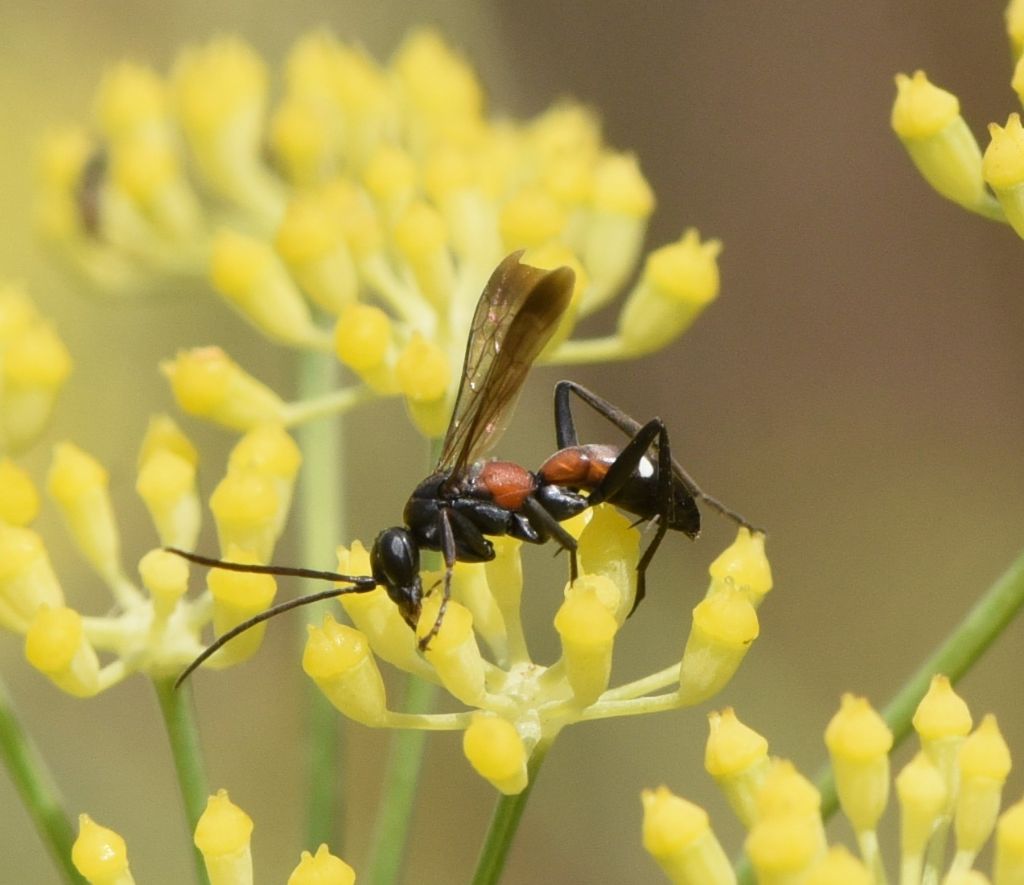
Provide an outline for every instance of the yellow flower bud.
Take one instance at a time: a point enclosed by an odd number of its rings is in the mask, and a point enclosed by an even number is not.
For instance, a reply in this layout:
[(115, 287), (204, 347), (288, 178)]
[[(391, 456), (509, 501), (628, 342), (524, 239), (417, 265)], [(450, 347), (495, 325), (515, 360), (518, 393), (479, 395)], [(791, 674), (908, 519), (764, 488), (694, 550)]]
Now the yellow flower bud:
[(48, 490), (61, 511), (78, 547), (95, 570), (110, 584), (120, 583), (122, 576), (120, 561), (120, 541), (109, 493), (107, 472), (94, 458), (68, 441), (55, 446), (53, 459), (48, 476)]
[(36, 517), (39, 509), (39, 496), (28, 473), (9, 458), (0, 458), (0, 521), (19, 526), (29, 525)]
[(354, 628), (339, 624), (327, 613), (321, 627), (308, 626), (308, 636), (302, 660), (303, 669), (314, 681), (335, 708), (351, 719), (372, 727), (382, 725), (387, 715), (385, 687), (375, 660), (365, 636)]
[(286, 405), (272, 390), (245, 372), (220, 347), (210, 346), (179, 352), (174, 361), (164, 361), (159, 368), (169, 378), (176, 401), (185, 412), (211, 420), (233, 429), (246, 430), (264, 423), (281, 423)]
[(222, 789), (209, 798), (207, 805), (195, 828), (194, 843), (202, 855), (212, 885), (230, 885), (252, 882), (252, 861), (250, 845), (253, 823), (251, 819), (245, 812), (230, 801), (226, 790)]
[(958, 791), (959, 772), (957, 764), (958, 753), (972, 726), (971, 714), (966, 704), (954, 691), (947, 677), (937, 674), (931, 681), (929, 690), (918, 706), (913, 718), (913, 725), (920, 738), (922, 749), (944, 778), (950, 811), (952, 802)]
[(1004, 128), (992, 123), (988, 126), (991, 139), (984, 153), (982, 167), (984, 179), (993, 190), (1008, 221), (1020, 237), (1024, 237), (1024, 130), (1018, 113), (1011, 113)]
[[(277, 592), (276, 580), (270, 575), (240, 572), (214, 568), (208, 572), (207, 584), (213, 600), (213, 627), (216, 635), (222, 635), (255, 615), (270, 607)], [(250, 658), (261, 646), (267, 624), (263, 622), (246, 631), (222, 648), (215, 656), (219, 665), (234, 665)], [(228, 561), (250, 564), (264, 562), (259, 556), (239, 546), (228, 545), (223, 548)]]
[(473, 714), (470, 724), (463, 733), (463, 752), (477, 773), (505, 795), (515, 795), (522, 792), (528, 784), (528, 773), (527, 769), (528, 755), (522, 739), (512, 722), (497, 716), (478, 712)]
[(717, 257), (721, 250), (721, 241), (711, 240), (701, 243), (698, 232), (690, 227), (676, 243), (661, 247), (648, 255), (641, 281), (628, 297), (618, 320), (618, 335), (627, 354), (642, 355), (664, 347), (684, 331), (719, 293), (719, 278)]
[(693, 611), (693, 623), (683, 656), (680, 677), (680, 697), (685, 704), (695, 704), (712, 696), (722, 689), (735, 672), (759, 631), (756, 613), (748, 598), (739, 590), (724, 584), (714, 589)]
[(795, 816), (815, 821), (821, 829), (820, 809), (821, 799), (817, 788), (793, 766), (792, 762), (782, 759), (772, 759), (760, 790), (756, 798), (758, 818)]
[(167, 98), (165, 86), (157, 73), (150, 68), (130, 62), (122, 61), (106, 72), (100, 83), (96, 97), (96, 111), (102, 130), (107, 137), (115, 141), (135, 136), (150, 137), (162, 135), (167, 115)]
[(303, 850), (300, 862), (288, 878), (287, 885), (355, 885), (356, 875), (352, 867), (339, 858), (330, 853), (326, 844), (321, 844), (314, 855)]
[(749, 828), (756, 819), (756, 797), (769, 768), (768, 743), (765, 738), (739, 721), (731, 707), (719, 713), (710, 713), (709, 718), (710, 730), (705, 750), (705, 768), (716, 781), (725, 794), (731, 806), (743, 824)]
[(617, 621), (622, 624), (632, 608), (636, 587), (636, 567), (639, 560), (640, 534), (625, 515), (610, 505), (598, 505), (591, 513), (591, 517), (579, 537), (578, 556), (582, 572), (588, 575), (601, 576), (609, 579), (618, 592), (618, 603), (614, 611)]
[(644, 810), (643, 831), (643, 847), (655, 859), (672, 882), (682, 885), (728, 885), (737, 881), (724, 851), (710, 827), (707, 813), (699, 807), (672, 794), (665, 786), (652, 790), (644, 790), (641, 796)]
[(558, 237), (566, 226), (566, 218), (562, 208), (550, 193), (539, 189), (523, 189), (505, 204), (500, 213), (499, 224), (503, 245), (507, 251), (527, 247), (540, 246)]
[[(572, 689), (575, 703), (582, 708), (594, 703), (607, 688), (610, 679), (614, 641), (619, 625), (612, 612), (617, 609), (621, 597), (611, 580), (602, 576), (588, 574), (580, 577), (568, 591), (564, 602), (555, 616), (554, 625), (560, 637), (567, 678)], [(601, 594), (610, 597), (610, 606), (601, 600)]]
[(992, 199), (985, 190), (982, 174), (981, 151), (972, 133), (960, 114), (959, 102), (956, 96), (931, 84), (920, 69), (911, 77), (901, 74), (896, 76), (897, 95), (892, 112), (891, 124), (922, 176), (939, 194), (972, 210), (976, 210)]
[(949, 799), (945, 782), (942, 775), (923, 753), (919, 753), (903, 769), (896, 779), (896, 789), (901, 811), (901, 856), (904, 867), (912, 863), (918, 870), (922, 868), (924, 852), (934, 832), (938, 819), (946, 809)]
[(143, 584), (150, 594), (153, 600), (156, 616), (163, 618), (168, 617), (186, 593), (188, 588), (189, 571), (187, 560), (161, 549), (154, 549), (145, 554), (140, 561), (138, 568)]
[(416, 185), (417, 169), (416, 164), (406, 151), (394, 145), (385, 144), (378, 147), (368, 161), (362, 173), (364, 187), (377, 203), (386, 209), (399, 208), (408, 202), (414, 192)]
[(125, 841), (121, 836), (112, 830), (97, 824), (86, 814), (80, 814), (79, 819), (79, 833), (72, 847), (72, 862), (80, 874), (92, 885), (134, 885), (135, 881), (130, 871)]
[(34, 531), (0, 523), (0, 625), (10, 630), (21, 633), (27, 630), (38, 609), (45, 605), (55, 609), (64, 605), (64, 597), (51, 565), (41, 538)]
[(815, 864), (805, 878), (801, 880), (802, 885), (874, 885), (875, 880), (861, 861), (849, 853), (845, 846), (838, 845), (831, 848), (819, 862)]
[(268, 562), (278, 535), (277, 528), (280, 523), (281, 500), (272, 478), (261, 472), (250, 470), (237, 470), (228, 472), (214, 490), (209, 503), (217, 528), (221, 549), (226, 550), (231, 544), (251, 551), (263, 562)]
[(138, 464), (141, 469), (150, 456), (160, 451), (167, 451), (181, 458), (194, 466), (198, 465), (198, 453), (194, 446), (171, 418), (163, 413), (151, 417), (138, 455)]
[(0, 445), (10, 451), (22, 451), (36, 441), (48, 424), (57, 396), (72, 367), (70, 358), (62, 342), (50, 326), (42, 322), (35, 322), (20, 331), (0, 349), (0, 364), (3, 373), (0, 381), (3, 391), (0, 413)]
[(405, 398), (407, 407), (414, 422), (420, 431), (430, 438), (440, 437), (447, 426), (450, 408), (447, 395), (451, 374), (449, 361), (444, 351), (418, 333), (414, 333), (398, 357), (395, 368), (395, 375), (399, 389)]
[(955, 804), (955, 828), (958, 850), (975, 853), (981, 850), (994, 829), (999, 811), (1002, 789), (1011, 767), (1009, 750), (1000, 732), (994, 716), (990, 714), (985, 716), (976, 730), (964, 741), (959, 753), (960, 785)]
[(198, 165), (206, 181), (221, 194), (266, 218), (278, 218), (281, 208), (280, 186), (262, 165), (263, 119), (267, 88), (267, 74), (263, 62), (250, 47), (236, 37), (221, 37), (202, 47), (192, 47), (180, 52), (172, 73), (172, 87), (179, 117)]
[(99, 676), (100, 667), (96, 653), (84, 635), (81, 616), (72, 609), (64, 607), (54, 608), (44, 605), (38, 609), (26, 635), (25, 642), (25, 655), (28, 662), (66, 692), (78, 697), (94, 696), (101, 688)]
[(1024, 48), (1024, 2), (1020, 0), (1010, 0), (1004, 11), (1006, 30), (1010, 41), (1011, 49), (1014, 59), (1019, 58)]
[(410, 267), (420, 290), (429, 302), (438, 307), (446, 307), (456, 284), (455, 267), (448, 246), (447, 225), (439, 212), (426, 202), (415, 202), (408, 205), (396, 219), (393, 234), (395, 245)]
[(761, 817), (751, 829), (745, 842), (745, 850), (757, 874), (757, 881), (768, 885), (793, 881), (803, 881), (802, 875), (807, 873), (822, 855), (824, 845), (819, 830), (809, 818), (793, 815)]
[(765, 537), (763, 533), (752, 533), (746, 526), (741, 526), (738, 531), (736, 540), (716, 558), (709, 568), (710, 576), (717, 580), (731, 579), (737, 588), (746, 590), (750, 595), (752, 602), (756, 607), (773, 585), (770, 565), (764, 551)]
[(306, 96), (291, 95), (285, 98), (275, 111), (269, 125), (269, 138), (274, 157), (283, 168), (284, 173), (292, 184), (307, 187), (316, 185), (328, 177), (335, 165), (332, 154), (337, 133), (332, 121), (322, 111), (324, 106)]
[(829, 751), (841, 806), (857, 833), (873, 830), (885, 809), (889, 788), (889, 752), (893, 742), (892, 733), (882, 719), (866, 700), (845, 693), (842, 698), (840, 711), (832, 718), (825, 732), (825, 741)]
[(212, 246), (211, 275), (213, 286), (232, 303), (257, 328), (273, 340), (295, 346), (317, 347), (323, 343), (323, 334), (313, 322), (308, 306), (282, 262), (268, 242), (223, 228), (215, 235)]
[(344, 221), (332, 208), (322, 194), (297, 196), (289, 205), (275, 239), (275, 247), (300, 284), (318, 306), (331, 313), (337, 314), (356, 300), (359, 284), (357, 273), (348, 245)]
[[(485, 696), (485, 668), (473, 628), (473, 619), (468, 609), (453, 600), (449, 600), (438, 631), (430, 640), (424, 654), (448, 692), (468, 706), (480, 706)], [(421, 639), (428, 635), (435, 625), (442, 600), (441, 594), (437, 592), (427, 599), (422, 608), (416, 631), (417, 637)]]
[(335, 350), (339, 360), (359, 375), (369, 386), (382, 395), (398, 393), (393, 369), (394, 350), (391, 318), (381, 309), (371, 305), (352, 303), (342, 308), (335, 330)]
[(1014, 883), (1014, 885), (1024, 881), (1024, 801), (1019, 801), (1003, 812), (997, 823), (994, 865), (994, 881), (1001, 883)]
[(145, 503), (153, 521), (162, 544), (187, 549), (194, 548), (201, 525), (201, 510), (196, 484), (196, 473), (194, 465), (180, 456), (166, 450), (154, 452), (141, 467), (136, 482), (136, 490)]
[(296, 477), (302, 461), (300, 450), (289, 434), (279, 424), (265, 424), (249, 431), (236, 443), (229, 457), (228, 473), (252, 471), (268, 478), (271, 482), (278, 497), (276, 520), (271, 530), (275, 539), (282, 533), (291, 504)]

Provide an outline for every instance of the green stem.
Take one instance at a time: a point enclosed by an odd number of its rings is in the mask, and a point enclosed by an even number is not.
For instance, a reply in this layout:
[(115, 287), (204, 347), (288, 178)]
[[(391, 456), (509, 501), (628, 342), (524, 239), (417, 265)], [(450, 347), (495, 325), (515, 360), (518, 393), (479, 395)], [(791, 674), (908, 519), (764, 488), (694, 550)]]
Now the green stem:
[[(203, 813), (210, 793), (204, 769), (190, 683), (186, 683), (176, 690), (173, 677), (154, 680), (154, 685), (161, 709), (167, 733), (184, 804), (190, 833), (194, 831), (200, 817)], [(193, 847), (198, 883), (208, 883), (203, 856)]]
[[(391, 740), (382, 789), (366, 866), (372, 885), (392, 885), (399, 880), (406, 854), (406, 844), (411, 824), (427, 735), (425, 731), (409, 729), (396, 732)], [(428, 713), (433, 709), (437, 693), (437, 686), (410, 675), (406, 679), (405, 712), (412, 715)], [(432, 440), (428, 457), (431, 470), (440, 455), (441, 440)], [(427, 567), (433, 567), (436, 563), (426, 562)], [(429, 558), (437, 559), (437, 554), (432, 554)]]
[[(983, 654), (1016, 615), (1024, 602), (1024, 551), (990, 587), (944, 641), (918, 668), (883, 709), (882, 715), (894, 735), (894, 749), (910, 733), (913, 716), (934, 675), (945, 674), (954, 685)], [(827, 821), (838, 808), (838, 799), (831, 767), (825, 764), (814, 781), (821, 794), (821, 814)], [(744, 857), (737, 865), (737, 872), (743, 882), (753, 882), (749, 861)]]
[(521, 793), (510, 796), (502, 796), (497, 802), (472, 881), (472, 885), (496, 885), (503, 871), (511, 845), (517, 831), (526, 803), (533, 788), (549, 744), (541, 743), (535, 748), (528, 765), (528, 785)]
[(48, 850), (64, 881), (77, 885), (85, 881), (78, 873), (71, 861), (71, 850), (75, 838), (71, 824), (63, 807), (59, 791), (45, 762), (32, 741), (21, 725), (13, 709), (13, 704), (4, 684), (0, 681), (0, 755), (44, 845)]
[[(303, 425), (298, 431), (305, 462), (300, 474), (301, 528), (301, 562), (310, 567), (334, 568), (333, 553), (345, 534), (341, 486), (343, 447), (338, 420), (320, 419)], [(311, 848), (327, 842), (337, 854), (343, 851), (341, 843), (343, 827), (340, 718), (322, 693), (309, 683), (307, 846)], [(300, 355), (299, 392), (303, 400), (329, 399), (336, 383), (336, 364), (332, 355), (304, 352)], [(326, 602), (310, 607), (308, 621), (320, 621), (330, 605)]]
[[(420, 729), (407, 729), (395, 733), (391, 740), (380, 801), (370, 845), (368, 869), (371, 885), (391, 885), (399, 880), (406, 854), (406, 845), (411, 824), (427, 736), (427, 732)], [(410, 675), (406, 683), (405, 712), (411, 714), (427, 713), (433, 708), (437, 692), (437, 686)]]

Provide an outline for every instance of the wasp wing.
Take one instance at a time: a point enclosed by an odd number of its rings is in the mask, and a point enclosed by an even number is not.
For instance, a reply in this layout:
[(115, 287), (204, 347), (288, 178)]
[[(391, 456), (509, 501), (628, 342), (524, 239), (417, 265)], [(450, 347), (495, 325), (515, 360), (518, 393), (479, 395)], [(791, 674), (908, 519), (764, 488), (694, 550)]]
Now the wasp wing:
[(437, 469), (456, 472), (479, 459), (497, 440), (505, 428), (530, 367), (550, 339), (571, 300), (575, 276), (569, 267), (544, 270), (520, 263), (521, 251), (510, 255), (497, 266), (484, 289), (474, 315), (469, 335), (461, 380), (450, 423), (442, 447)]

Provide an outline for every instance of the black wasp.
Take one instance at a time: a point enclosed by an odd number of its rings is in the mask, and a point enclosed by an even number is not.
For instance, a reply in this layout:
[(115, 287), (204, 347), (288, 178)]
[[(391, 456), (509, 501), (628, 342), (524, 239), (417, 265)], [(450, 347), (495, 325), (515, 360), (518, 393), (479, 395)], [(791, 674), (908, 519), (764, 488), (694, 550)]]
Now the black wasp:
[[(484, 288), (471, 325), (461, 379), (451, 419), (434, 472), (416, 487), (404, 508), (404, 525), (385, 529), (376, 538), (370, 551), (371, 576), (353, 576), (309, 569), (228, 563), (179, 550), (171, 551), (200, 564), (232, 570), (323, 579), (348, 584), (281, 603), (224, 633), (189, 666), (180, 680), (238, 634), (275, 615), (313, 601), (383, 587), (407, 623), (416, 630), (424, 594), (420, 574), (421, 550), (440, 551), (444, 560), (443, 599), (434, 624), (419, 642), (423, 650), (439, 629), (449, 596), (452, 571), (456, 562), (487, 562), (496, 556), (489, 536), (507, 535), (536, 545), (553, 540), (570, 553), (571, 579), (577, 576), (576, 541), (560, 523), (603, 501), (638, 516), (638, 521), (657, 521), (654, 535), (639, 561), (634, 609), (645, 595), (645, 572), (668, 529), (694, 538), (699, 534), (701, 519), (696, 500), (703, 500), (740, 525), (749, 523), (700, 490), (672, 457), (665, 424), (658, 417), (642, 425), (574, 381), (560, 381), (555, 388), (554, 407), (558, 450), (534, 472), (510, 461), (482, 460), (505, 427), (529, 369), (552, 336), (573, 297), (574, 273), (567, 266), (547, 271), (521, 263), (518, 251), (501, 262)], [(626, 445), (579, 445), (569, 399), (573, 394), (630, 437)]]

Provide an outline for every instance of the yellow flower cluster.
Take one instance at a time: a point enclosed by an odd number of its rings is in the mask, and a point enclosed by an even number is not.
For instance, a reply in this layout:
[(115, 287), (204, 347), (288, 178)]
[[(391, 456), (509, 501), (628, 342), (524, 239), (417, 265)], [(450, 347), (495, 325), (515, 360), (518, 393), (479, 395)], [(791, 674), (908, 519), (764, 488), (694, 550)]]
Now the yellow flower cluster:
[[(704, 599), (695, 607), (689, 633), (678, 659), (659, 672), (610, 689), (615, 640), (635, 597), (639, 534), (615, 508), (601, 505), (566, 525), (578, 535), (581, 576), (568, 587), (553, 622), (561, 643), (561, 656), (549, 666), (531, 660), (519, 616), (523, 582), (517, 540), (494, 538), (498, 555), (491, 563), (455, 565), (451, 599), (439, 630), (424, 653), (383, 588), (339, 597), (354, 627), (338, 624), (329, 615), (320, 627), (310, 627), (302, 667), (334, 706), (346, 716), (370, 726), (464, 731), (463, 750), (473, 768), (504, 794), (517, 794), (527, 786), (529, 759), (544, 752), (562, 728), (575, 722), (674, 709), (699, 703), (719, 692), (733, 675), (758, 633), (757, 607), (772, 585), (762, 537), (741, 528), (736, 541), (710, 566), (712, 581)], [(411, 714), (390, 711), (377, 659), (442, 686), (455, 700), (472, 709), (464, 712)], [(341, 573), (368, 574), (367, 551), (358, 543), (338, 551)], [(434, 623), (442, 594), (434, 592), (424, 604), (418, 634), (424, 636)], [(424, 587), (436, 586), (439, 575), (424, 575)]]
[[(939, 194), (974, 212), (1010, 224), (1020, 237), (1024, 237), (1024, 129), (1018, 112), (1010, 113), (1005, 126), (989, 123), (989, 142), (983, 153), (961, 113), (959, 101), (955, 95), (931, 83), (920, 69), (912, 77), (902, 74), (896, 76), (897, 96), (892, 111), (892, 126), (921, 174)], [(1020, 0), (1010, 0), (1005, 13), (1007, 29), (1016, 64), (1011, 85), (1020, 100), (1024, 100), (1024, 2)]]
[[(269, 605), (276, 591), (272, 577), (215, 571), (209, 574), (206, 593), (187, 600), (189, 569), (184, 560), (158, 548), (145, 554), (137, 564), (141, 587), (123, 569), (119, 531), (104, 469), (93, 457), (68, 441), (56, 445), (46, 487), (82, 557), (108, 588), (114, 603), (114, 614), (85, 617), (68, 605), (43, 541), (30, 525), (38, 509), (38, 496), (29, 475), (8, 460), (0, 462), (0, 626), (25, 635), (25, 654), (30, 663), (62, 689), (77, 696), (92, 696), (139, 670), (158, 678), (173, 677), (204, 648), (199, 633), (212, 621), (216, 633), (222, 633)], [(282, 530), (300, 460), (296, 445), (278, 425), (264, 425), (244, 435), (232, 450), (227, 471), (209, 500), (224, 557), (237, 561), (266, 563)], [(201, 510), (196, 482), (197, 451), (168, 417), (153, 418), (140, 450), (136, 488), (150, 515), (162, 546), (193, 548), (200, 530)], [(210, 660), (212, 666), (225, 666), (244, 659), (257, 649), (262, 633), (257, 628)], [(114, 657), (102, 664), (101, 654)]]
[[(279, 103), (269, 108), (269, 73), (264, 59), (238, 38), (223, 38), (181, 51), (168, 77), (127, 62), (109, 70), (96, 95), (95, 135), (80, 127), (53, 134), (42, 151), (39, 217), (43, 228), (79, 267), (107, 289), (137, 291), (146, 278), (183, 273), (208, 276), (214, 287), (244, 318), (272, 340), (293, 347), (336, 354), (358, 383), (320, 401), (286, 405), (218, 350), (188, 351), (165, 367), (182, 408), (231, 427), (247, 429), (267, 419), (292, 424), (316, 414), (350, 408), (368, 395), (402, 395), (419, 429), (434, 437), (443, 431), (458, 381), (457, 373), (476, 300), (492, 269), (511, 251), (527, 249), (526, 262), (545, 268), (569, 264), (577, 273), (576, 299), (544, 360), (557, 363), (633, 357), (662, 347), (683, 331), (718, 293), (717, 240), (702, 241), (694, 229), (647, 255), (638, 274), (642, 242), (655, 199), (633, 156), (604, 146), (594, 113), (564, 102), (525, 122), (489, 116), (475, 71), (432, 30), (411, 33), (386, 66), (324, 31), (306, 35), (287, 54)], [(589, 340), (569, 339), (574, 321), (604, 306), (636, 275), (613, 335)], [(195, 393), (199, 375), (211, 389)]]
[(12, 285), (0, 285), (0, 455), (20, 453), (36, 441), (49, 421), (57, 396), (71, 370), (71, 359), (65, 347), (50, 324), (40, 316), (27, 294), (19, 287)]
[[(197, 823), (194, 833), (194, 844), (202, 856), (210, 885), (251, 885), (255, 881), (251, 848), (253, 821), (243, 810), (231, 802), (225, 789), (208, 799), (207, 807)], [(125, 840), (116, 832), (96, 823), (85, 813), (79, 818), (79, 834), (72, 848), (72, 860), (77, 870), (90, 885), (134, 885), (135, 880), (129, 865)], [(322, 843), (314, 855), (304, 851), (298, 864), (288, 878), (287, 885), (354, 885), (356, 878), (354, 870), (344, 861), (330, 853), (327, 846)]]
[[(860, 885), (887, 882), (877, 830), (889, 797), (891, 732), (865, 699), (846, 695), (825, 733), (840, 805), (854, 832), (860, 859), (841, 846), (829, 846), (820, 811), (820, 794), (788, 761), (769, 758), (767, 740), (739, 721), (731, 709), (712, 716), (704, 763), (748, 832), (745, 848), (760, 883), (835, 883)], [(907, 885), (932, 882), (970, 883), (990, 881), (972, 867), (988, 840), (995, 833), (992, 883), (1002, 885), (1024, 881), (1024, 799), (999, 814), (1003, 788), (1011, 767), (1010, 755), (993, 716), (987, 715), (972, 733), (972, 714), (945, 677), (936, 676), (912, 719), (921, 750), (894, 779), (900, 814), (898, 881)], [(644, 844), (672, 882), (698, 885), (736, 882), (736, 876), (702, 809), (662, 788), (644, 792)]]

